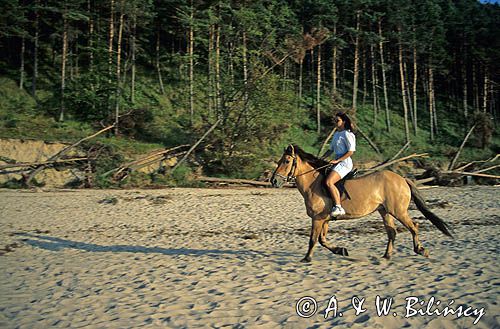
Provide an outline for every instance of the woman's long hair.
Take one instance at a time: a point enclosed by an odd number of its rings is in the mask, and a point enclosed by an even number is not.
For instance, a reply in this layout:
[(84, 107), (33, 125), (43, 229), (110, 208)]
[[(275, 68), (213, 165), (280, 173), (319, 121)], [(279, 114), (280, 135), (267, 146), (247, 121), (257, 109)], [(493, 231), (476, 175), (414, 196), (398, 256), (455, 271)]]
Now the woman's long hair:
[(354, 133), (356, 132), (356, 126), (355, 124), (348, 115), (344, 112), (339, 112), (337, 113), (336, 113), (335, 117), (340, 117), (344, 122), (345, 129), (349, 130)]

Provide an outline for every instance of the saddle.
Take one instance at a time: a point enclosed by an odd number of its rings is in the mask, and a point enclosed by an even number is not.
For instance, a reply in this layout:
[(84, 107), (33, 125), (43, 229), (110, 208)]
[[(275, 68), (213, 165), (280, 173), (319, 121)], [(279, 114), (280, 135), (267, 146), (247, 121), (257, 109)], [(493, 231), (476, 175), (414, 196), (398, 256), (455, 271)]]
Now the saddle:
[[(350, 172), (343, 178), (335, 184), (335, 185), (339, 191), (341, 198), (344, 193), (349, 200), (350, 198), (348, 192), (345, 188), (345, 183), (347, 180), (355, 178), (358, 172), (359, 171), (355, 168)], [(323, 188), (327, 193), (325, 194), (329, 195), (329, 190), (327, 186), (326, 185), (326, 179), (324, 179), (322, 185), (323, 183)], [(325, 177), (330, 173), (333, 168), (333, 166), (331, 166), (327, 168)]]

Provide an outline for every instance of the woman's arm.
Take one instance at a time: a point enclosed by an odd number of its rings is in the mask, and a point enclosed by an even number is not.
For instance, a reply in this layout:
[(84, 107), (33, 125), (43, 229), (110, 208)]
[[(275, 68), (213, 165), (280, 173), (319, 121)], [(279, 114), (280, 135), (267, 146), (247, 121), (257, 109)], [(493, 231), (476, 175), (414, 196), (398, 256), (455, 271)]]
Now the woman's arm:
[(349, 151), (347, 152), (341, 157), (335, 160), (330, 161), (330, 163), (331, 163), (335, 164), (340, 162), (350, 157), (355, 152), (353, 151)]

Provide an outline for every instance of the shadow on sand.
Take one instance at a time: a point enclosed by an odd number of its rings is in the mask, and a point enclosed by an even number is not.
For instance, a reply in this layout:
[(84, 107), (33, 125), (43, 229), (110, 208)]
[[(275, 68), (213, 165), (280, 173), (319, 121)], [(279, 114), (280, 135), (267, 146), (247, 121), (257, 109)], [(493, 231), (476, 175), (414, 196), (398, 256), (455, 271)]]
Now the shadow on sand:
[(28, 233), (16, 233), (25, 244), (38, 248), (56, 252), (66, 249), (73, 249), (91, 252), (127, 252), (131, 253), (158, 254), (173, 256), (187, 255), (190, 256), (208, 256), (212, 257), (229, 255), (246, 258), (276, 256), (296, 258), (295, 254), (288, 252), (267, 252), (248, 250), (232, 250), (210, 249), (168, 248), (125, 245), (99, 245), (91, 243), (80, 242), (63, 239), (55, 237), (41, 235)]

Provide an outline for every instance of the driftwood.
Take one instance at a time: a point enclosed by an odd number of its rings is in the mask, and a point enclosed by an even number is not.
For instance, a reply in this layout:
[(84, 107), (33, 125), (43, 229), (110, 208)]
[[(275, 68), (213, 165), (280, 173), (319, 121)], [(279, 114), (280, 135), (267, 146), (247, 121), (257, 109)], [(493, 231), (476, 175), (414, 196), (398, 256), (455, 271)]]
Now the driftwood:
[[(202, 182), (217, 183), (235, 184), (242, 185), (250, 185), (257, 186), (270, 187), (272, 186), (270, 182), (258, 181), (243, 179), (239, 179), (219, 178), (213, 177), (199, 176), (197, 179)], [(294, 186), (296, 185), (287, 183), (288, 184), (284, 184), (284, 187), (296, 187)]]
[(470, 172), (452, 171), (444, 171), (443, 174), (458, 175), (468, 176), (472, 176), (488, 178), (500, 179), (500, 177), (499, 175), (481, 174), (483, 173)]
[[(115, 126), (111, 125), (95, 133), (80, 140), (73, 144), (68, 146), (54, 155), (50, 157), (47, 161), (48, 162), (57, 160), (73, 148), (79, 145), (83, 142), (97, 136), (102, 133), (111, 129)], [(29, 186), (34, 177), (46, 167), (46, 165), (40, 165), (29, 173), (26, 177), (25, 182), (25, 184)]]
[(399, 162), (418, 157), (427, 157), (429, 153), (423, 153), (419, 154), (413, 153), (413, 154), (400, 158), (391, 161), (385, 162), (371, 168), (363, 170), (360, 170), (364, 173), (369, 173), (371, 172), (380, 170), (393, 164)]
[(500, 167), (500, 165), (496, 165), (492, 166), (478, 170), (472, 172), (474, 173), (479, 173), (484, 172), (495, 169), (499, 167)]
[(357, 127), (357, 130), (362, 136), (376, 152), (377, 154), (381, 154), (381, 152), (374, 142), (360, 129), (362, 128)]
[(437, 179), (437, 177), (429, 177), (427, 178), (421, 179), (414, 181), (418, 184), (424, 184), (430, 182), (431, 182)]
[(456, 171), (462, 171), (468, 167), (474, 164), (481, 163), (493, 162), (497, 160), (500, 156), (500, 154), (497, 154), (495, 157), (484, 160), (473, 161), (466, 164), (460, 167), (453, 169)]
[(71, 162), (82, 161), (88, 160), (90, 159), (86, 157), (82, 157), (80, 158), (75, 158), (59, 160), (52, 161), (34, 162), (31, 163), (23, 162), (4, 165), (0, 165), (0, 170), (23, 167), (35, 167), (43, 165), (43, 166), (55, 164), (59, 164)]
[(402, 153), (409, 148), (411, 142), (409, 140), (393, 157), (386, 161), (387, 162), (389, 162), (395, 159)]
[[(141, 158), (128, 163), (121, 166), (113, 169), (101, 175), (101, 177), (107, 177), (109, 174), (114, 173), (114, 179), (124, 179), (121, 176), (123, 172), (127, 172), (127, 174), (133, 171), (144, 167), (156, 162), (160, 162), (168, 159), (172, 157), (166, 154), (190, 145), (181, 145), (173, 148), (168, 149), (159, 151), (155, 151)], [(176, 152), (175, 156), (180, 155)], [(181, 152), (180, 154), (186, 153), (185, 152)]]
[(317, 155), (318, 157), (322, 156), (323, 152), (323, 151), (325, 147), (331, 139), (337, 129), (338, 128), (334, 127), (328, 136), (324, 141)]
[(218, 119), (202, 137), (191, 147), (180, 161), (172, 168), (172, 172), (176, 170), (180, 164), (182, 164), (186, 159), (199, 144), (213, 131), (222, 120), (223, 119)]
[(469, 138), (476, 126), (476, 124), (470, 128), (470, 129), (463, 140), (461, 145), (459, 149), (449, 164), (448, 169), (448, 170), (452, 170), (461, 152), (465, 145), (465, 144)]

